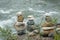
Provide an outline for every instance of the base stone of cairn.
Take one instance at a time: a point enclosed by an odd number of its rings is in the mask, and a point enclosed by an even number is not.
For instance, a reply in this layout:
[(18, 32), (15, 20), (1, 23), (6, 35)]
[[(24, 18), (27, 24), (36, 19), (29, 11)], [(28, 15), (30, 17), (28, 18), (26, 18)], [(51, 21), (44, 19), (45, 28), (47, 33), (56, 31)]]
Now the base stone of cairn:
[(34, 35), (36, 36), (30, 36), (29, 35), (28, 40), (40, 40), (40, 36), (38, 35)]
[(27, 34), (23, 34), (25, 35), (19, 35), (21, 36), (17, 35), (18, 40), (27, 40)]
[(39, 31), (37, 30), (35, 30), (31, 32), (28, 34), (28, 40), (40, 40), (40, 38)]
[(55, 40), (53, 38), (49, 37), (42, 37), (41, 40)]

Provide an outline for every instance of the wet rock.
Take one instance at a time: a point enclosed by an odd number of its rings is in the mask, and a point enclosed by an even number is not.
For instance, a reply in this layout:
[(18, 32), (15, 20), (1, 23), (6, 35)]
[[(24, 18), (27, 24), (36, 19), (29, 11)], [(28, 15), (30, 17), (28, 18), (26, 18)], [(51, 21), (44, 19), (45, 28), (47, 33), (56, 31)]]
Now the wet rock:
[(42, 37), (42, 39), (40, 40), (55, 40), (53, 38), (49, 37)]
[(32, 31), (36, 34), (38, 34), (40, 32), (37, 30)]
[(50, 27), (54, 26), (54, 24), (50, 22), (46, 22), (41, 26), (44, 27)]
[(23, 34), (25, 35), (17, 35), (18, 40), (27, 40), (27, 34)]
[(35, 30), (31, 32), (27, 35), (31, 36), (35, 36), (39, 33), (38, 30)]
[(17, 31), (24, 30), (26, 29), (25, 24), (26, 23), (20, 22), (16, 22), (15, 27), (15, 28)]
[(22, 12), (18, 12), (17, 15), (17, 21), (19, 22), (23, 22), (24, 18)]
[(27, 29), (30, 33), (31, 32), (35, 30), (35, 25), (27, 25)]
[(32, 37), (36, 35), (34, 32), (31, 32), (27, 35), (30, 37)]
[(18, 34), (18, 35), (22, 36), (20, 35), (25, 35), (26, 34), (25, 30), (22, 30), (17, 32)]
[(28, 40), (30, 39), (31, 40), (40, 40), (40, 35), (39, 34), (32, 36), (31, 37), (30, 35)]

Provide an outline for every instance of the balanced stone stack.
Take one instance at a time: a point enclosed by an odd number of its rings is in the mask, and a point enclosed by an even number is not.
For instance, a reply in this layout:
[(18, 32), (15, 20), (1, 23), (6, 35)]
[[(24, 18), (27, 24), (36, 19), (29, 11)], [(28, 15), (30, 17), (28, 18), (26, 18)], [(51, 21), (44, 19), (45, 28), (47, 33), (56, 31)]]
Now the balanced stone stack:
[(26, 29), (24, 21), (23, 23), (24, 18), (21, 12), (18, 12), (17, 15), (17, 22), (15, 24), (15, 28), (17, 32), (18, 36), (18, 40), (24, 40), (26, 36), (25, 33), (26, 35), (25, 29)]
[(30, 39), (31, 40), (38, 40), (39, 39), (40, 40), (40, 36), (37, 34), (39, 33), (38, 30), (35, 29), (36, 26), (35, 25), (34, 19), (33, 15), (29, 15), (28, 17), (27, 26), (27, 31), (29, 32), (28, 35), (28, 40)]
[(33, 32), (31, 31), (35, 30), (35, 24), (33, 15), (29, 15), (28, 18), (27, 25), (27, 29), (29, 32)]
[(47, 21), (43, 24), (42, 25), (43, 35), (41, 36), (45, 37), (49, 37), (53, 38), (54, 36), (54, 28), (55, 28), (53, 23), (50, 21), (52, 20), (50, 16), (46, 16), (45, 20)]

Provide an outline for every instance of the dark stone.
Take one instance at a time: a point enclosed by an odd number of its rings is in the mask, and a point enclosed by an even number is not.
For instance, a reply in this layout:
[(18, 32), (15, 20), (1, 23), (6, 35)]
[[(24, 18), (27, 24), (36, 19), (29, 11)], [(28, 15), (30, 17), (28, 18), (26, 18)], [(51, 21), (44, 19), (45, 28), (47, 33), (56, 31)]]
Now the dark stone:
[(18, 35), (22, 35), (26, 34), (23, 29), (22, 31), (18, 31)]
[[(34, 20), (30, 20), (27, 22), (27, 30), (31, 32), (35, 29), (32, 28), (32, 25), (34, 25), (35, 23)], [(33, 27), (35, 27), (33, 26)]]
[(27, 25), (27, 30), (31, 32), (34, 30), (36, 30), (32, 28), (31, 25)]
[(29, 20), (27, 23), (27, 25), (34, 25), (34, 23), (35, 25), (34, 20)]
[(44, 35), (40, 35), (43, 37), (48, 37), (48, 34), (42, 34)]

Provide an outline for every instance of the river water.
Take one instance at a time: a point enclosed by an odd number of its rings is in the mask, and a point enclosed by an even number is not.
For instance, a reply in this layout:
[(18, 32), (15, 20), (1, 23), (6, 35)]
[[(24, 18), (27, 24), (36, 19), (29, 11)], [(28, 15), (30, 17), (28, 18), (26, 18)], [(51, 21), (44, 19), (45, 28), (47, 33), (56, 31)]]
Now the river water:
[(38, 23), (38, 25), (41, 21), (43, 17), (44, 19), (44, 16), (47, 12), (50, 16), (58, 18), (58, 22), (60, 22), (60, 17), (59, 19), (60, 15), (60, 0), (0, 0), (0, 26), (3, 28), (7, 26), (9, 27), (13, 27), (14, 24), (16, 20), (16, 13), (20, 11), (21, 12), (22, 10), (24, 17), (25, 15), (25, 22), (27, 20), (27, 16), (30, 15), (34, 15), (36, 24)]

